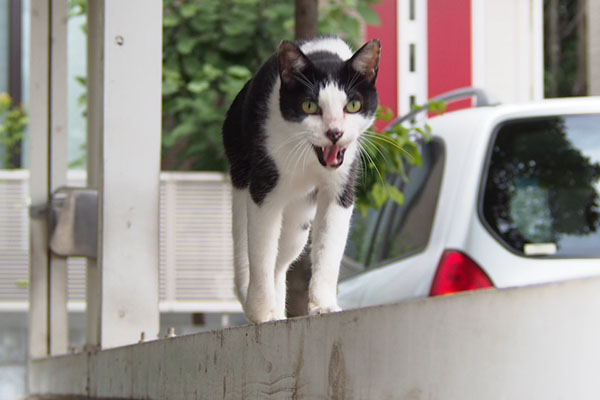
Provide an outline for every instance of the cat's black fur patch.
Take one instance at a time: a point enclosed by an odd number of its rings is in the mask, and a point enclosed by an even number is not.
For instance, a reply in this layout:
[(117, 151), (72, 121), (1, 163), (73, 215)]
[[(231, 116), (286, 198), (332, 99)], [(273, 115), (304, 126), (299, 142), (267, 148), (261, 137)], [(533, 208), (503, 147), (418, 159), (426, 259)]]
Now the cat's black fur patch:
[(311, 203), (314, 204), (317, 202), (317, 196), (319, 191), (318, 187), (315, 187), (309, 194), (308, 196)]
[(279, 173), (273, 160), (266, 154), (263, 159), (251, 170), (250, 185), (250, 193), (252, 198), (256, 204), (261, 205), (268, 193), (274, 188), (278, 181), (279, 177)]
[[(257, 179), (268, 178), (268, 183), (256, 183), (251, 191), (253, 199), (259, 204), (272, 188), (276, 185), (279, 175), (274, 163), (266, 153), (264, 125), (268, 111), (268, 100), (278, 75), (276, 57), (272, 56), (259, 70), (237, 95), (228, 112), (223, 127), (223, 137), (226, 155), (229, 161), (231, 178), (233, 186), (239, 189), (249, 187), (252, 176)], [(266, 167), (268, 171), (257, 171), (261, 167)], [(259, 159), (265, 161), (259, 163)]]
[(355, 187), (358, 173), (359, 165), (359, 158), (357, 157), (353, 161), (348, 177), (347, 181), (338, 197), (338, 202), (342, 207), (347, 208), (352, 206), (354, 202), (355, 194)]

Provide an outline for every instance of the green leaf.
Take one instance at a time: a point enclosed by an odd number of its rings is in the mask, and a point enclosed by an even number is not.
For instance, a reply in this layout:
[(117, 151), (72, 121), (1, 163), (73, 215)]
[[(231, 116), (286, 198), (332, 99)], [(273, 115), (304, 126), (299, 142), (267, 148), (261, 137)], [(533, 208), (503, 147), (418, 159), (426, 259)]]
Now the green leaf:
[(250, 40), (244, 36), (243, 38), (237, 37), (227, 37), (219, 43), (219, 48), (225, 51), (230, 53), (237, 54), (241, 53), (248, 49), (251, 45)]
[(175, 93), (179, 90), (178, 86), (174, 85), (172, 82), (164, 81), (163, 80), (162, 87), (162, 94), (163, 96), (167, 96), (171, 95)]
[(350, 34), (353, 36), (359, 34), (361, 28), (360, 23), (357, 19), (349, 15), (345, 15), (341, 18), (340, 23), (341, 27), (345, 34)]
[(207, 80), (212, 82), (213, 81), (218, 78), (222, 76), (223, 72), (219, 69), (210, 64), (205, 64), (202, 69), (202, 74)]
[(371, 189), (370, 194), (374, 200), (374, 204), (377, 209), (383, 205), (386, 201), (388, 197), (385, 186), (380, 182), (376, 182)]
[(198, 6), (196, 3), (192, 2), (185, 2), (180, 6), (179, 10), (180, 14), (185, 18), (188, 19), (192, 17), (196, 14), (198, 10)]
[(165, 14), (163, 18), (163, 28), (171, 28), (177, 26), (178, 23), (179, 25), (180, 20), (179, 16), (175, 14), (169, 13), (170, 14)]
[(193, 49), (197, 43), (199, 39), (192, 37), (182, 37), (178, 42), (176, 48), (177, 46), (177, 51), (182, 54), (190, 54)]
[(379, 26), (380, 25), (380, 21), (379, 17), (375, 11), (370, 6), (362, 4), (357, 5), (357, 11), (363, 19), (367, 25)]
[(243, 79), (249, 79), (252, 75), (249, 69), (243, 66), (239, 65), (233, 65), (227, 68), (227, 74), (228, 74), (236, 78)]
[(5, 109), (9, 108), (12, 104), (12, 100), (11, 96), (7, 93), (0, 93), (0, 109)]
[(403, 193), (394, 186), (390, 185), (388, 185), (388, 194), (390, 199), (395, 202), (399, 205), (403, 205), (404, 199)]
[(223, 31), (226, 35), (231, 36), (252, 35), (254, 31), (254, 26), (248, 23), (244, 24), (237, 21), (235, 21), (230, 23), (223, 25)]
[(391, 108), (389, 107), (380, 105), (377, 109), (376, 116), (377, 120), (388, 121), (390, 121), (393, 117), (393, 112)]
[(209, 82), (202, 80), (194, 80), (189, 83), (188, 82), (187, 89), (191, 92), (197, 94), (199, 94), (203, 92), (209, 88), (210, 86)]
[(182, 57), (183, 58), (182, 62), (183, 70), (186, 74), (190, 76), (194, 76), (198, 75), (201, 71), (203, 66), (203, 62), (194, 54), (190, 54)]
[(433, 101), (429, 103), (428, 107), (428, 111), (429, 111), (435, 114), (439, 114), (444, 113), (446, 109), (447, 103), (443, 101)]

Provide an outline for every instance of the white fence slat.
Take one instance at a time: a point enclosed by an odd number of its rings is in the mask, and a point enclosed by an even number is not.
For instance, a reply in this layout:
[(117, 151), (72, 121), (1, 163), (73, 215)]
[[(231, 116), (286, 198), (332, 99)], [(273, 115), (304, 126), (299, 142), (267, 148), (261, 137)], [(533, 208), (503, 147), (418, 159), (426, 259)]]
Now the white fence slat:
[[(192, 172), (161, 172), (160, 214), (160, 293), (161, 309), (182, 310), (189, 312), (210, 312), (214, 307), (206, 307), (205, 304), (222, 304), (215, 308), (224, 311), (238, 312), (240, 308), (233, 291), (233, 262), (231, 228), (231, 191), (228, 177), (222, 173)], [(29, 258), (28, 189), (28, 170), (0, 170), (0, 302), (3, 310), (10, 310), (13, 303), (15, 312), (21, 309), (28, 296), (27, 287)], [(70, 257), (67, 264), (68, 274), (68, 299), (71, 304), (78, 304), (77, 309), (85, 302), (86, 258)], [(84, 187), (86, 180), (84, 171), (69, 171), (68, 178), (69, 186)]]

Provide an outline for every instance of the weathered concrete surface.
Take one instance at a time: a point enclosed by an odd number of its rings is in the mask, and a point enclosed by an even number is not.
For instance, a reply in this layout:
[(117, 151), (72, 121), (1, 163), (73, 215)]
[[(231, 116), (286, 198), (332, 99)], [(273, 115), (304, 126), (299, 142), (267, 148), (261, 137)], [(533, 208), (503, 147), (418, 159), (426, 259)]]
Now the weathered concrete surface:
[(31, 367), (31, 381), (33, 393), (79, 394), (102, 398), (110, 397), (148, 399), (253, 399), (257, 398), (350, 399), (595, 399), (600, 398), (600, 313), (600, 279), (589, 279), (520, 289), (484, 291), (344, 312), (336, 314), (235, 328), (162, 340), (89, 354), (34, 361)]

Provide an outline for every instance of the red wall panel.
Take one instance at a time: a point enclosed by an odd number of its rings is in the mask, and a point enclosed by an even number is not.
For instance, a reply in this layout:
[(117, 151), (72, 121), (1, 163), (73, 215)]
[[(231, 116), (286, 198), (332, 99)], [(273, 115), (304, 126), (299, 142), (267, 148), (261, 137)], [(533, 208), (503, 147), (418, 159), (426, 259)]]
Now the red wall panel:
[[(445, 92), (465, 86), (472, 86), (471, 17), (471, 0), (428, 0), (428, 97), (430, 98)], [(470, 106), (470, 100), (456, 102), (448, 106), (449, 110)]]
[[(377, 88), (381, 105), (391, 108), (396, 117), (398, 108), (397, 99), (398, 88), (397, 73), (397, 21), (396, 0), (384, 0), (373, 7), (379, 16), (381, 23), (379, 26), (367, 26), (366, 33), (367, 41), (376, 38), (381, 41), (382, 51), (377, 82)], [(385, 123), (377, 123), (376, 128), (380, 130), (385, 126)]]

